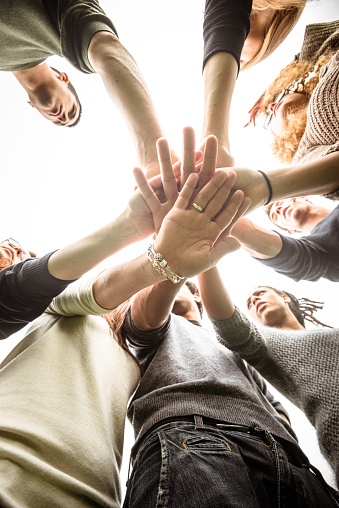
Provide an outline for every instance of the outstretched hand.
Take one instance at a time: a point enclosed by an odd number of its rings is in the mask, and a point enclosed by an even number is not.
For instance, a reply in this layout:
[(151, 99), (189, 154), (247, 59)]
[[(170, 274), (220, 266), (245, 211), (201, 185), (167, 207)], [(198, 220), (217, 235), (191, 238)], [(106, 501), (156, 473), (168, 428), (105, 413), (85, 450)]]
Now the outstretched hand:
[(254, 128), (255, 126), (256, 118), (260, 115), (260, 111), (262, 106), (262, 100), (263, 102), (264, 93), (256, 102), (248, 112), (250, 116), (250, 118), (248, 122), (246, 123), (244, 127), (246, 127), (252, 123), (253, 123)]
[(236, 191), (229, 200), (230, 193), (236, 179), (236, 174), (232, 171), (220, 170), (196, 196), (193, 203), (203, 210), (201, 211), (190, 204), (198, 179), (198, 175), (190, 174), (175, 204), (164, 220), (153, 249), (162, 254), (171, 268), (176, 273), (182, 277), (190, 277), (198, 274), (214, 266), (222, 256), (239, 248), (240, 244), (235, 238), (229, 237), (230, 230), (234, 223), (244, 212), (249, 204), (249, 200), (244, 198), (243, 191)]
[[(157, 153), (161, 174), (149, 180), (140, 168), (134, 168), (134, 176), (139, 189), (134, 194), (129, 202), (128, 209), (130, 213), (130, 217), (134, 222), (140, 232), (140, 239), (148, 236), (154, 232), (158, 233), (164, 218), (173, 206), (179, 195), (178, 187), (182, 188), (189, 176), (197, 171), (196, 163), (197, 155), (195, 148), (195, 137), (194, 130), (190, 127), (184, 127), (183, 132), (183, 156), (179, 166), (176, 162), (173, 168), (172, 153), (166, 139), (162, 138), (157, 141)], [(207, 182), (211, 179), (215, 172), (217, 152), (217, 142), (215, 136), (209, 136), (206, 142), (205, 153), (202, 162), (199, 166), (199, 182), (190, 199), (192, 199)], [(179, 175), (181, 170), (180, 182), (176, 179), (175, 174)], [(198, 153), (199, 158), (203, 155)]]

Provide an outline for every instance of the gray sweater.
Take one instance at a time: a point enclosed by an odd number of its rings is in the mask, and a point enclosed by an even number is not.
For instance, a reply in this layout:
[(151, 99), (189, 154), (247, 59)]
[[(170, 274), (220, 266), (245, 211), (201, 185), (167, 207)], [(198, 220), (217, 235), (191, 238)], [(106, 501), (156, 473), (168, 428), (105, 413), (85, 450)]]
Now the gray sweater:
[(279, 439), (300, 452), (293, 430), (278, 413), (287, 414), (280, 403), (274, 400), (261, 376), (238, 356), (218, 342), (215, 333), (172, 313), (163, 326), (153, 331), (143, 332), (136, 329), (129, 313), (126, 318), (124, 328), (133, 349), (145, 372), (129, 407), (128, 416), (134, 428), (138, 446), (142, 437), (150, 428), (164, 419), (196, 414), (226, 422), (249, 426), (258, 426), (270, 431)]
[(303, 411), (316, 430), (321, 451), (334, 469), (337, 483), (339, 483), (339, 372), (338, 364), (339, 350), (339, 329), (319, 329), (307, 331), (282, 330), (267, 327), (259, 329), (244, 316), (237, 308), (233, 317), (225, 321), (212, 321), (221, 343), (239, 354), (252, 365), (276, 388), (293, 403)]

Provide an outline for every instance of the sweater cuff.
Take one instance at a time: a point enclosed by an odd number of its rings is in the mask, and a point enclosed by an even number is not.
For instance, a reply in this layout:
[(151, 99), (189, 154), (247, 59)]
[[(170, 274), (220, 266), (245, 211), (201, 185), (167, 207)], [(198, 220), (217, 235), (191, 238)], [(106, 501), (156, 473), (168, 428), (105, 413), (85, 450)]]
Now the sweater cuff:
[(214, 329), (225, 345), (232, 343), (232, 346), (236, 346), (244, 344), (248, 339), (248, 335), (244, 331), (250, 328), (251, 324), (238, 308), (239, 307), (235, 307), (235, 312), (232, 317), (226, 320), (218, 321), (211, 319)]

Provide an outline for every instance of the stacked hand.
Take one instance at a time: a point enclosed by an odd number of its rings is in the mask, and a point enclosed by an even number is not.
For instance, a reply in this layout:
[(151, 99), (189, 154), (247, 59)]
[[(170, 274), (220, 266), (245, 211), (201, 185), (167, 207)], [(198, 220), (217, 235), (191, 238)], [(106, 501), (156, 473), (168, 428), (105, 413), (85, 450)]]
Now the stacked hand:
[(229, 237), (230, 231), (233, 225), (249, 206), (250, 202), (244, 195), (243, 191), (237, 191), (230, 197), (237, 175), (231, 170), (220, 170), (215, 174), (217, 155), (217, 144), (214, 136), (207, 137), (204, 158), (201, 166), (199, 176), (195, 171), (195, 154), (194, 131), (187, 127), (184, 131), (184, 153), (182, 161), (182, 174), (181, 181), (184, 185), (179, 194), (167, 142), (163, 139), (158, 141), (158, 150), (163, 186), (163, 200), (159, 199), (159, 195), (140, 169), (136, 168), (134, 172), (141, 194), (148, 206), (153, 218), (155, 230), (159, 232), (154, 247), (155, 252), (161, 253), (173, 271), (183, 277), (190, 277), (208, 269), (215, 265), (222, 256), (237, 249), (240, 245), (236, 239)]

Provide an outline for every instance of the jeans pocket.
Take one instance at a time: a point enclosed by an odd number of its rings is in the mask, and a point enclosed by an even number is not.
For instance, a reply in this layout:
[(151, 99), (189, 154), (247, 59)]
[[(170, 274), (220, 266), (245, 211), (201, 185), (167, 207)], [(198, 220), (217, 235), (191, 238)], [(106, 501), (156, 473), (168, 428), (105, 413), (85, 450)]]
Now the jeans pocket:
[(197, 437), (191, 437), (182, 439), (182, 444), (185, 450), (190, 451), (213, 452), (228, 452), (232, 450), (230, 446), (224, 439), (208, 436), (201, 436)]

